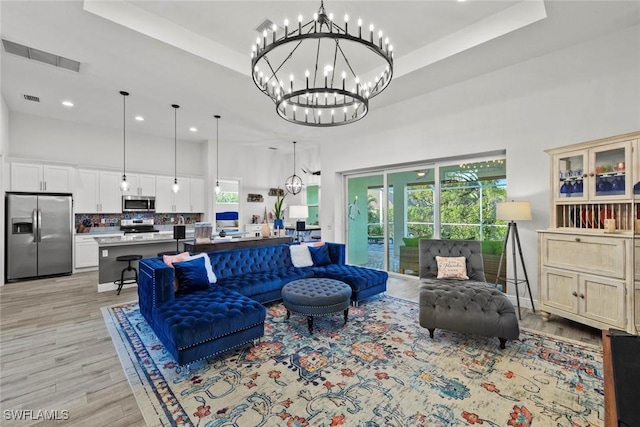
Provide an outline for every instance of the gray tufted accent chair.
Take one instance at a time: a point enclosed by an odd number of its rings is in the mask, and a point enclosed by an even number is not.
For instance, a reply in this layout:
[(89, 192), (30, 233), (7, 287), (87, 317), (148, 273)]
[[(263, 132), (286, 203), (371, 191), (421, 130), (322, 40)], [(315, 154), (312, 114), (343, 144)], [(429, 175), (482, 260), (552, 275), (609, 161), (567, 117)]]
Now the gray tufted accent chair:
[[(519, 338), (519, 325), (513, 305), (504, 294), (486, 281), (483, 269), (483, 263), (480, 241), (421, 239), (419, 243), (420, 278), (420, 311), (419, 318), (421, 327), (428, 328), (432, 339), (436, 328), (478, 335), (499, 337), (500, 348), (505, 348), (506, 340), (514, 340)], [(437, 267), (436, 256), (451, 257), (465, 256), (469, 280), (437, 279)]]

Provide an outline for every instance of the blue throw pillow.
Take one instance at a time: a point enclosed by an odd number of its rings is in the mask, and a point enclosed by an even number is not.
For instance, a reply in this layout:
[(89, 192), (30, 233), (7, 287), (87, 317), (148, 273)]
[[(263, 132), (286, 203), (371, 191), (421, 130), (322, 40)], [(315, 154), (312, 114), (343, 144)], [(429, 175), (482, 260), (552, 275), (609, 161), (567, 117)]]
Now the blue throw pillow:
[(308, 246), (314, 266), (323, 266), (331, 264), (332, 262), (329, 255), (328, 249), (326, 245), (320, 246)]
[(183, 293), (187, 293), (199, 290), (207, 289), (209, 286), (209, 281), (204, 258), (196, 258), (185, 261), (173, 263), (173, 265), (178, 283), (178, 292)]

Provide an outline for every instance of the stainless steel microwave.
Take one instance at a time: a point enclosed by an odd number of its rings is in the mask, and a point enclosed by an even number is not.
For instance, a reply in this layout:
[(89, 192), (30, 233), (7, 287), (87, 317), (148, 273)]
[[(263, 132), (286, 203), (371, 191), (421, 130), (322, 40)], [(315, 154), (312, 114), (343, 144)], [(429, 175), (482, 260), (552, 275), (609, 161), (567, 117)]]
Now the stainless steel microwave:
[(122, 195), (122, 212), (155, 212), (155, 197), (153, 196)]

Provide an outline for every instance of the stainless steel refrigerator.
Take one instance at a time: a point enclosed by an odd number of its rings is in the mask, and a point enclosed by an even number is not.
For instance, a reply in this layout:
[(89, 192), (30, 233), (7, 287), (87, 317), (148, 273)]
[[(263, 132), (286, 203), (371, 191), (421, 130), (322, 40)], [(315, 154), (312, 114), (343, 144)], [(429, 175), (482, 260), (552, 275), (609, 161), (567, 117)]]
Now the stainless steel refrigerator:
[(57, 275), (72, 274), (72, 195), (65, 194), (6, 193), (5, 207), (6, 229), (6, 261), (5, 268), (7, 281)]

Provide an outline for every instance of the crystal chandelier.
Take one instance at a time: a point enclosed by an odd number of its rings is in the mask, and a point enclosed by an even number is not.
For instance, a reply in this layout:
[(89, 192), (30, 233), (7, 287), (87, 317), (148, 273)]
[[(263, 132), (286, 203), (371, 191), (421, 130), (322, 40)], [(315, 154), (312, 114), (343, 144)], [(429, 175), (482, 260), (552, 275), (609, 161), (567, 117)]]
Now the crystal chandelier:
[(393, 74), (393, 47), (380, 29), (375, 35), (373, 23), (367, 31), (362, 29), (362, 20), (358, 19), (356, 29), (349, 29), (349, 15), (344, 15), (343, 26), (335, 22), (333, 14), (326, 15), (322, 0), (320, 8), (310, 21), (304, 23), (302, 15), (298, 16), (297, 26), (291, 25), (286, 18), (282, 28), (273, 23), (270, 29), (265, 28), (252, 47), (251, 61), (253, 81), (257, 87), (275, 103), (277, 113), (284, 119), (290, 122), (307, 126), (326, 127), (348, 124), (364, 118), (369, 109), (369, 99), (380, 93), (388, 86)]

